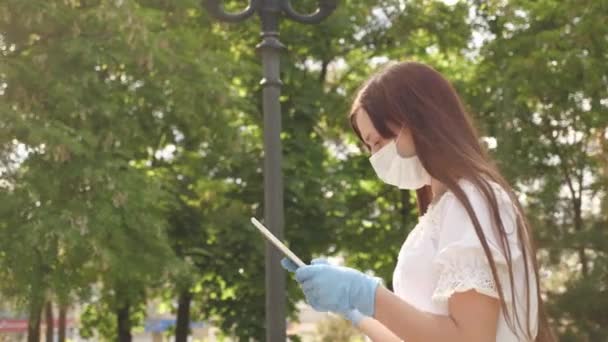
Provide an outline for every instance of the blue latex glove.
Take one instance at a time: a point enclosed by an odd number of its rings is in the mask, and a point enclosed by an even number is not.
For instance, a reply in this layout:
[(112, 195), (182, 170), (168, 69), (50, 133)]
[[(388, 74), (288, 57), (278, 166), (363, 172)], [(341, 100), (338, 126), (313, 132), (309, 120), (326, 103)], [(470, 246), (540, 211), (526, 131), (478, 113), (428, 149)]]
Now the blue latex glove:
[(308, 303), (317, 311), (333, 311), (343, 315), (357, 325), (364, 316), (373, 316), (374, 310), (376, 288), (380, 282), (378, 278), (371, 277), (351, 268), (334, 266), (329, 264), (324, 259), (316, 259), (312, 261), (310, 266), (298, 267), (290, 260), (286, 258), (280, 261), (285, 269), (296, 274), (296, 280), (300, 283)]

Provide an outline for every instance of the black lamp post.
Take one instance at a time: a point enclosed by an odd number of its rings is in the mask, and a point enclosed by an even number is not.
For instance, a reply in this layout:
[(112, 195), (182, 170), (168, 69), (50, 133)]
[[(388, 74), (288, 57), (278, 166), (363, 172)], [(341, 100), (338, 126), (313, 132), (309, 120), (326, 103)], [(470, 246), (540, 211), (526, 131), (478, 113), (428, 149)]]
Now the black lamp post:
[[(281, 109), (279, 99), (282, 82), (280, 78), (280, 50), (284, 47), (279, 40), (279, 23), (281, 15), (297, 22), (308, 24), (316, 24), (320, 22), (334, 11), (337, 5), (337, 0), (319, 0), (319, 7), (314, 13), (302, 15), (293, 9), (289, 0), (249, 0), (247, 8), (238, 13), (228, 13), (224, 11), (220, 0), (203, 0), (203, 4), (211, 14), (221, 20), (229, 22), (242, 22), (257, 12), (260, 17), (262, 26), (262, 41), (256, 47), (261, 54), (263, 67), (263, 77), (261, 81), (263, 88), (264, 134), (264, 149), (265, 153), (264, 168), (264, 214), (265, 224), (279, 239), (283, 238), (284, 213), (283, 202), (283, 187), (281, 165), (282, 158), (280, 137), (281, 125)], [(285, 285), (285, 275), (280, 266), (281, 255), (267, 241), (266, 248), (266, 342), (286, 342)]]

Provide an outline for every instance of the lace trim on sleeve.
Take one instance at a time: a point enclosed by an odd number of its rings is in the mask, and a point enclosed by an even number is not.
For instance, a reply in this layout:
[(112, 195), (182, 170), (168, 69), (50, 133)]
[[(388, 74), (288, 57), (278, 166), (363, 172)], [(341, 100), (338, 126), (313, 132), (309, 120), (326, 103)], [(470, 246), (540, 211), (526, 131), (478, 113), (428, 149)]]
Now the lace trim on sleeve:
[(447, 302), (452, 295), (457, 292), (464, 292), (470, 290), (474, 290), (482, 294), (496, 298), (499, 298), (497, 289), (489, 265), (480, 262), (466, 263), (452, 263), (441, 267), (439, 278), (436, 287), (432, 296), (432, 300), (436, 302)]

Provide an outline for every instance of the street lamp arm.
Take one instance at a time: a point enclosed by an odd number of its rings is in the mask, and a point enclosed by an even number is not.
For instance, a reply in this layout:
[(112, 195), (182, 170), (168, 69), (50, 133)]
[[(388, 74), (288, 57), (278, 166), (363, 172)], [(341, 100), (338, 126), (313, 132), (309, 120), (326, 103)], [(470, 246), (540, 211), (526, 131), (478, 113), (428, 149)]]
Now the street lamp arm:
[(337, 5), (337, 0), (321, 0), (318, 9), (314, 12), (310, 14), (302, 14), (293, 9), (291, 4), (291, 0), (282, 0), (281, 5), (282, 9), (287, 17), (295, 21), (306, 24), (316, 24), (320, 22), (327, 17), (336, 9)]
[(247, 8), (240, 12), (234, 13), (225, 12), (220, 0), (203, 0), (203, 5), (212, 15), (220, 20), (228, 22), (238, 22), (243, 21), (248, 18), (254, 14), (259, 0), (250, 0)]

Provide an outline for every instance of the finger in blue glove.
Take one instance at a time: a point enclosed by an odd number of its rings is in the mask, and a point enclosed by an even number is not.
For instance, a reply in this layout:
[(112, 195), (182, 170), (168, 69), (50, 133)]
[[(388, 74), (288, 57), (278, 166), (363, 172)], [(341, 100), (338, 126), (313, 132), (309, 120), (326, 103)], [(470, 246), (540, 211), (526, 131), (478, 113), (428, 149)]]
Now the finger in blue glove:
[(354, 309), (341, 314), (346, 318), (346, 319), (350, 321), (353, 325), (358, 326), (361, 321), (365, 316), (355, 309)]
[(298, 269), (298, 265), (290, 259), (286, 257), (281, 260), (281, 264), (284, 269), (292, 273), (296, 273), (294, 272)]
[[(297, 264), (290, 259), (286, 257), (285, 257), (281, 260), (281, 264), (284, 269), (292, 273), (296, 273), (295, 272), (299, 267)], [(311, 261), (311, 264), (329, 264), (327, 260), (323, 258), (316, 258)]]
[(324, 258), (316, 258), (311, 261), (311, 265), (322, 264), (329, 264), (329, 262)]

